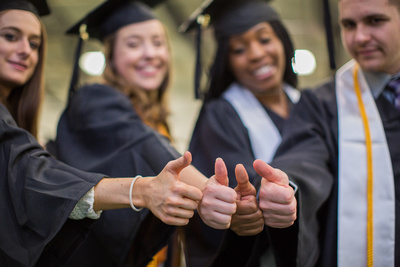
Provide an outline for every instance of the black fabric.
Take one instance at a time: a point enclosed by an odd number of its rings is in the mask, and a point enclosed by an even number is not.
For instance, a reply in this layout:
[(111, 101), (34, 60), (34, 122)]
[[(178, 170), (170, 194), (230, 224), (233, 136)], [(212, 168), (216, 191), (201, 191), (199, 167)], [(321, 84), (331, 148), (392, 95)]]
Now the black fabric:
[(215, 36), (217, 40), (223, 39), (238, 34), (242, 34), (254, 26), (262, 22), (280, 21), (280, 17), (276, 12), (266, 1), (260, 0), (243, 0), (241, 1), (229, 1), (229, 5), (225, 5), (224, 7), (212, 20), (215, 30)]
[(0, 3), (0, 11), (6, 10), (9, 9), (13, 9), (29, 11), (37, 15), (38, 16), (45, 16), (51, 13), (46, 0), (2, 0)]
[[(249, 175), (250, 182), (257, 185), (260, 181), (260, 178), (253, 168), (253, 163), (255, 159), (252, 149), (247, 129), (241, 121), (237, 113), (231, 104), (222, 98), (218, 98), (205, 103), (202, 108), (193, 133), (189, 149), (193, 155), (193, 165), (205, 175), (209, 177), (213, 174), (215, 159), (221, 157), (224, 161), (227, 167), (230, 187), (234, 188), (237, 184), (234, 171), (237, 164), (243, 164)], [(217, 230), (207, 226), (202, 221), (199, 215), (196, 213), (185, 228), (185, 235), (187, 248), (186, 255), (186, 260), (189, 266), (204, 266), (217, 251), (225, 232), (224, 230)], [(285, 120), (266, 108), (266, 111), (279, 130), (283, 127)]]
[(86, 15), (77, 23), (67, 30), (66, 34), (80, 34), (80, 28), (83, 23), (87, 26), (86, 30), (90, 38), (94, 38), (102, 40), (109, 35), (114, 33), (119, 29), (127, 25), (141, 22), (149, 20), (156, 19), (151, 8), (164, 1), (165, 0), (111, 0), (113, 1), (106, 0)]
[[(18, 127), (5, 107), (0, 104), (0, 155), (1, 159), (0, 170), (1, 183), (0, 192), (0, 266), (34, 266), (43, 252), (45, 247), (60, 231), (77, 202), (84, 195), (105, 176), (99, 174), (85, 173), (68, 166), (54, 159), (38, 144), (34, 137), (24, 130)], [(65, 259), (62, 253), (72, 248), (76, 243), (64, 243), (62, 251), (58, 251), (55, 247), (49, 249), (58, 254), (61, 258)], [(83, 233), (68, 232), (69, 236)]]
[[(63, 113), (60, 119), (57, 132), (57, 139), (48, 146), (49, 151), (59, 159), (71, 165), (84, 170), (101, 172), (113, 177), (153, 176), (158, 174), (170, 160), (178, 158), (179, 154), (171, 145), (167, 139), (145, 125), (133, 109), (128, 98), (113, 88), (98, 84), (86, 86), (74, 93), (67, 108)], [(104, 211), (100, 219), (94, 223), (87, 239), (78, 250), (69, 263), (70, 266), (120, 266), (124, 263), (138, 231), (143, 232), (155, 224), (159, 226), (158, 231), (162, 233), (172, 233), (175, 228), (161, 223), (141, 223), (145, 220), (159, 220), (146, 210), (137, 213), (130, 209)], [(168, 241), (163, 238), (154, 238), (145, 241), (141, 251), (153, 251)], [(152, 227), (152, 233), (157, 233)], [(161, 234), (166, 237), (169, 234)]]
[[(264, 231), (258, 235), (250, 236), (239, 236), (231, 230), (226, 230), (223, 238), (224, 242), (222, 242), (217, 254), (204, 266), (216, 267), (225, 266), (255, 267), (259, 267), (259, 258), (265, 250), (268, 245), (268, 238), (265, 231)], [(250, 262), (248, 257), (245, 255), (254, 255), (251, 257), (254, 261)]]
[[(297, 265), (302, 266), (316, 266), (318, 258), (324, 248), (329, 250), (336, 251), (336, 244), (329, 242), (336, 241), (337, 183), (337, 115), (336, 100), (333, 83), (329, 83), (316, 91), (304, 91), (299, 102), (294, 108), (291, 116), (285, 126), (282, 142), (271, 165), (281, 169), (287, 173), (290, 179), (294, 181), (299, 187), (297, 200), (299, 205), (299, 222), (298, 252)], [(331, 253), (325, 262), (321, 262), (322, 266), (336, 266), (336, 253)], [(296, 253), (286, 253), (286, 257), (296, 258)], [(288, 238), (287, 242), (295, 242), (297, 237), (293, 235), (293, 241)]]
[(86, 218), (87, 219), (77, 220), (68, 219), (61, 229), (45, 248), (41, 256), (35, 266), (37, 267), (41, 266), (45, 267), (50, 266), (65, 266), (71, 256), (85, 239), (88, 233), (93, 222), (93, 220)]

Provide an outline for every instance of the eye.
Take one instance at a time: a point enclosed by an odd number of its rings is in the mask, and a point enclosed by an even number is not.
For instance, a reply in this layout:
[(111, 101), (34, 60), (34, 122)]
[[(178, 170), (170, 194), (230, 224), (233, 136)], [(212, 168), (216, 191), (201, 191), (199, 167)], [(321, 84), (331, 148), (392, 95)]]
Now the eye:
[(127, 42), (127, 46), (130, 48), (135, 48), (139, 47), (139, 42), (133, 41), (129, 41), (131, 42)]
[(261, 44), (268, 44), (271, 40), (271, 38), (260, 38), (259, 41)]
[(231, 49), (231, 53), (235, 55), (240, 55), (245, 53), (245, 48), (243, 47), (235, 47), (237, 48), (233, 48)]
[(153, 41), (153, 45), (157, 47), (160, 47), (165, 45), (165, 44), (164, 40), (160, 39), (156, 39), (154, 40)]
[(32, 50), (36, 50), (40, 47), (40, 43), (35, 41), (30, 41), (30, 46)]
[(356, 25), (354, 22), (350, 21), (342, 21), (341, 25), (342, 25), (343, 28), (349, 30), (349, 29), (353, 29), (357, 26)]
[(370, 25), (375, 26), (379, 25), (387, 20), (385, 18), (377, 17), (372, 17), (368, 19), (367, 23)]
[(17, 35), (10, 33), (5, 33), (0, 36), (3, 36), (7, 41), (11, 42), (14, 42), (18, 40), (18, 39)]

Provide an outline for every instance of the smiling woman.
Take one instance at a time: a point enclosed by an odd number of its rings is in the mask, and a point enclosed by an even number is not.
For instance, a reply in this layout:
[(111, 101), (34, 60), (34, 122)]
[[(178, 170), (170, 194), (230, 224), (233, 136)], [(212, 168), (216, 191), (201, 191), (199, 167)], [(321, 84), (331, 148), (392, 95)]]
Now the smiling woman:
[(0, 99), (7, 107), (15, 119), (19, 126), (29, 131), (36, 137), (37, 133), (37, 124), (39, 107), (43, 92), (42, 83), (42, 76), (45, 53), (45, 43), (46, 35), (43, 25), (36, 15), (31, 12), (24, 10), (10, 10), (0, 11), (0, 66), (1, 70), (0, 75)]
[(33, 13), (26, 11), (11, 10), (7, 12), (3, 11), (4, 14), (0, 17), (1, 22), (0, 37), (0, 50), (1, 64), (5, 66), (0, 66), (2, 70), (0, 78), (0, 82), (5, 90), (6, 94), (6, 98), (14, 87), (23, 85), (32, 75), (38, 61), (38, 52), (41, 42), (41, 34), (40, 30), (41, 26), (39, 21)]
[(106, 82), (122, 92), (129, 97), (134, 108), (146, 123), (153, 128), (161, 131), (164, 135), (169, 136), (168, 126), (166, 120), (168, 113), (167, 105), (165, 101), (171, 67), (169, 46), (166, 33), (166, 29), (162, 23), (156, 19), (151, 19), (121, 27), (117, 32), (104, 37), (106, 65), (103, 77)]

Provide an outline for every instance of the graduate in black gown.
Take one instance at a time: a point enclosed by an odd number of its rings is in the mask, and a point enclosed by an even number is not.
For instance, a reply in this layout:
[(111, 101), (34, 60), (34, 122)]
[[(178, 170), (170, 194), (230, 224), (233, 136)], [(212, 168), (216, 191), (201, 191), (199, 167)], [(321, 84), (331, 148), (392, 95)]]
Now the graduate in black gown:
[[(213, 173), (213, 158), (222, 157), (227, 165), (228, 173), (233, 174), (238, 163), (242, 163), (248, 172), (251, 183), (256, 184), (260, 182), (260, 177), (253, 167), (254, 160), (259, 159), (270, 162), (281, 139), (281, 132), (292, 106), (300, 97), (299, 91), (295, 89), (297, 84), (297, 77), (292, 68), (294, 49), (290, 37), (277, 12), (265, 1), (247, 1), (239, 0), (233, 1), (215, 0), (207, 5), (203, 4), (182, 27), (185, 31), (193, 30), (201, 17), (210, 16), (217, 44), (216, 53), (210, 70), (209, 81), (204, 97), (204, 102), (192, 136), (189, 149), (193, 154), (193, 165), (207, 175)], [(185, 229), (187, 246), (187, 261), (190, 266), (203, 266), (217, 250), (224, 231), (212, 229), (204, 224), (196, 214)], [(228, 186), (237, 187), (236, 179), (231, 179)], [(257, 231), (256, 225), (249, 225), (248, 230)]]
[[(171, 60), (165, 28), (150, 7), (161, 1), (145, 1), (148, 5), (135, 1), (104, 1), (90, 12), (67, 32), (73, 34), (79, 34), (82, 25), (87, 25), (86, 31), (90, 38), (101, 40), (105, 48), (106, 66), (100, 83), (91, 84), (76, 88), (76, 78), (73, 78), (68, 104), (59, 121), (56, 140), (47, 147), (59, 159), (82, 170), (101, 172), (111, 176), (153, 175), (161, 171), (164, 165), (169, 161), (179, 157), (179, 153), (171, 145), (166, 117), (165, 96), (171, 69)], [(120, 266), (131, 263), (131, 259), (145, 258), (149, 261), (156, 252), (166, 245), (171, 235), (175, 229), (167, 226), (150, 214), (134, 213), (130, 210), (104, 211), (102, 217), (94, 223), (88, 238), (71, 260), (70, 266)], [(215, 178), (210, 181), (193, 167), (189, 167), (180, 177), (182, 181), (202, 189), (204, 194), (200, 210), (205, 214), (202, 218), (212, 227), (226, 229), (229, 225), (236, 206), (235, 202), (236, 194), (233, 189), (220, 184)], [(217, 166), (223, 163), (218, 159)]]
[[(160, 175), (144, 179), (124, 178), (105, 178), (104, 174), (83, 172), (64, 164), (50, 156), (36, 140), (38, 129), (37, 120), (43, 92), (43, 77), (46, 43), (46, 32), (39, 16), (49, 14), (49, 10), (46, 1), (5, 0), (0, 3), (0, 147), (1, 154), (0, 177), (0, 215), (1, 219), (0, 236), (0, 266), (64, 266), (74, 251), (85, 237), (92, 222), (100, 217), (102, 210), (125, 208), (130, 206), (146, 207), (157, 213), (164, 214), (165, 220), (174, 225), (182, 225), (187, 223), (202, 196), (201, 191), (196, 188), (185, 185), (178, 181), (180, 171), (190, 163), (190, 152), (177, 161), (169, 163)], [(150, 197), (163, 201), (165, 196), (174, 196), (175, 202), (151, 208), (151, 202), (142, 195), (147, 192)], [(156, 184), (159, 190), (154, 190)], [(152, 190), (148, 190), (150, 183)]]
[[(289, 229), (280, 233), (271, 233), (270, 237), (274, 246), (275, 256), (281, 266), (398, 266), (400, 262), (400, 201), (400, 147), (398, 142), (400, 135), (400, 115), (396, 91), (393, 87), (400, 73), (400, 56), (398, 49), (400, 42), (400, 5), (399, 1), (377, 0), (339, 0), (338, 5), (343, 44), (353, 59), (340, 68), (332, 80), (313, 91), (303, 91), (301, 100), (295, 107), (284, 131), (282, 142), (271, 165), (285, 171), (291, 180), (298, 184), (298, 219), (296, 223), (298, 230), (286, 236)], [(260, 207), (270, 185), (262, 184), (260, 190)], [(228, 242), (226, 252), (232, 246), (237, 248), (251, 245), (240, 241), (235, 244)], [(229, 258), (228, 254), (222, 253), (215, 266)], [(295, 243), (296, 247), (288, 248), (288, 244)]]

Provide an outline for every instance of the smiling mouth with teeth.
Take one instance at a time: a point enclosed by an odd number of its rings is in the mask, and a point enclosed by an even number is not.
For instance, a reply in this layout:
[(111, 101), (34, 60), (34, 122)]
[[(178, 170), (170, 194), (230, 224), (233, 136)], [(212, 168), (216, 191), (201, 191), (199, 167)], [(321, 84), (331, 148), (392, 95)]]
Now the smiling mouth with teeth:
[(271, 66), (267, 65), (269, 66), (264, 66), (258, 69), (253, 73), (256, 75), (262, 75), (266, 74), (271, 71)]

